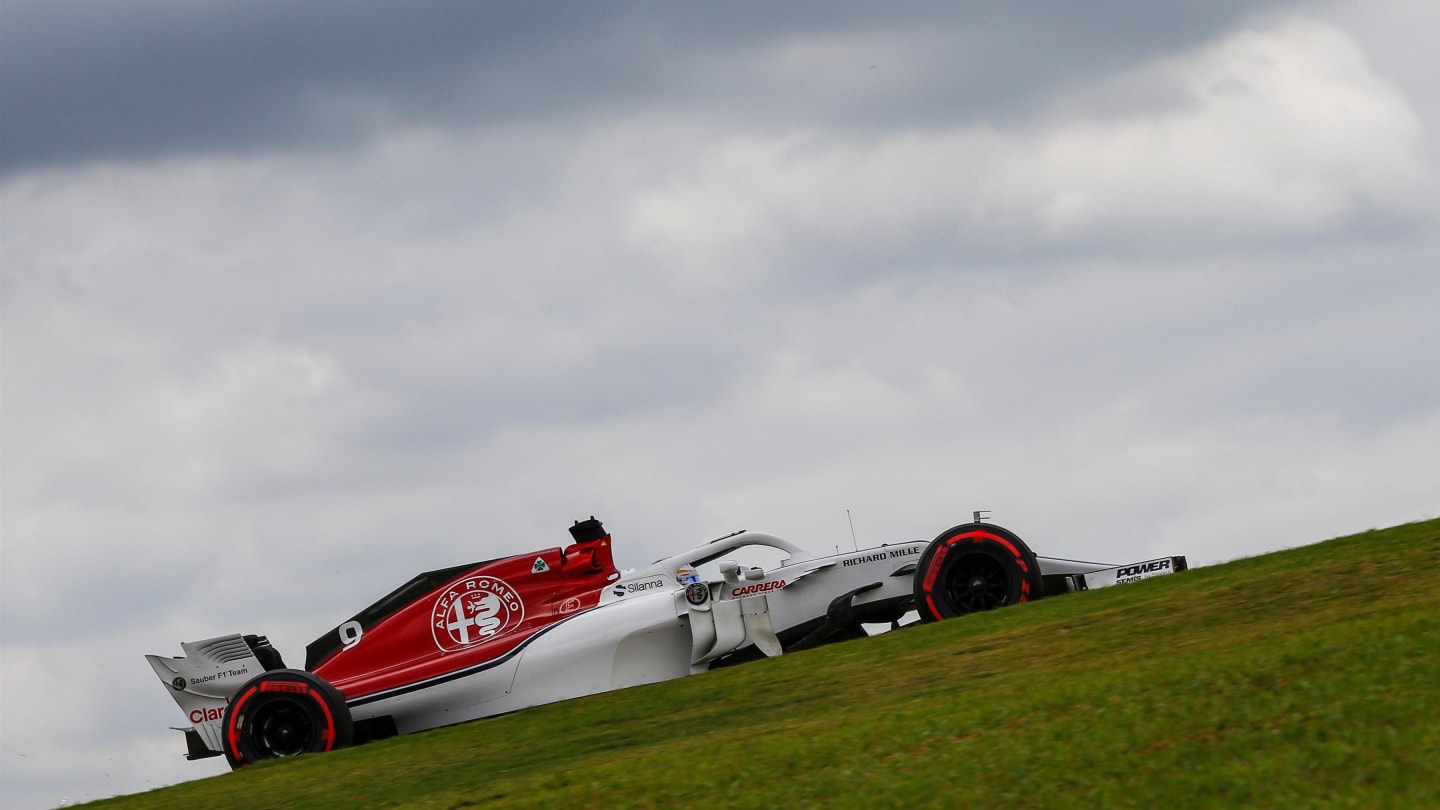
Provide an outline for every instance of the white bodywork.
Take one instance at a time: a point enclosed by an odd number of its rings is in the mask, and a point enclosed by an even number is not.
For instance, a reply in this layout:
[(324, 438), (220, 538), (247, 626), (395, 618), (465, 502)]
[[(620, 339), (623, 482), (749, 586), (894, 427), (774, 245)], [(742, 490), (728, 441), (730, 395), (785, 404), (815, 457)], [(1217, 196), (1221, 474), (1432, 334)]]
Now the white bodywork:
[[(869, 589), (850, 597), (853, 606), (912, 597), (914, 568), (929, 542), (905, 542), (819, 557), (780, 538), (744, 531), (629, 572), (607, 586), (597, 607), (550, 624), (507, 654), (470, 668), (348, 702), (354, 721), (389, 716), (402, 734), (580, 696), (672, 679), (704, 671), (716, 660), (752, 645), (769, 657), (783, 652), (777, 634), (825, 616), (833, 600), (858, 589)], [(205, 747), (220, 752), (223, 709), (243, 684), (263, 670), (239, 634), (183, 644), (184, 658), (146, 657), (189, 719)], [(1065, 574), (1068, 590), (1090, 589), (1172, 572), (1168, 559), (1121, 567), (1039, 557), (1042, 575)], [(769, 571), (728, 561), (745, 547), (766, 547), (785, 559)], [(712, 563), (719, 574), (703, 580), (704, 600), (687, 573)]]
[[(776, 634), (822, 615), (835, 596), (879, 580), (881, 587), (856, 597), (856, 604), (910, 595), (912, 578), (893, 572), (915, 561), (928, 543), (919, 541), (820, 558), (772, 534), (741, 533), (628, 572), (607, 588), (598, 607), (547, 627), (516, 650), (476, 672), (458, 677), (447, 676), (422, 689), (406, 688), (394, 696), (374, 695), (349, 704), (355, 720), (386, 715), (393, 717), (401, 734), (570, 698), (672, 679), (707, 670), (713, 660), (753, 644), (768, 656), (782, 653)], [(788, 555), (787, 563), (769, 571), (720, 562), (721, 578), (703, 583), (711, 596), (699, 605), (689, 602), (678, 572), (731, 555), (745, 546), (763, 546)]]

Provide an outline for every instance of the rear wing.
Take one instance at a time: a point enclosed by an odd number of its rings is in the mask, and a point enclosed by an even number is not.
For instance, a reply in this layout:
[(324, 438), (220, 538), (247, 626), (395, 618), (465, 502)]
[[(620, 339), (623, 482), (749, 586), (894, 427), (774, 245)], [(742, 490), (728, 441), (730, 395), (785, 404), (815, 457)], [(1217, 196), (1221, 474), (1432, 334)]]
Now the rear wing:
[(223, 717), (230, 700), (244, 684), (266, 670), (284, 668), (281, 657), (264, 636), (233, 634), (209, 639), (181, 644), (184, 655), (180, 657), (144, 656), (192, 725), (188, 727), (172, 727), (186, 734), (187, 760), (221, 755), (223, 748)]

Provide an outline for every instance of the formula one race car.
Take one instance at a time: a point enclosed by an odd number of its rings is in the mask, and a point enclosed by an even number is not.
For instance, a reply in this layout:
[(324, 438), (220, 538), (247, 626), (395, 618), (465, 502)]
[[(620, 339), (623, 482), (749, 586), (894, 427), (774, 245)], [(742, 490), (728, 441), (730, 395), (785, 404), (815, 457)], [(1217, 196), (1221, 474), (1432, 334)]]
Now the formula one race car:
[[(611, 537), (594, 517), (572, 526), (573, 545), (422, 573), (307, 646), (304, 670), (288, 668), (264, 636), (235, 634), (182, 644), (183, 658), (146, 657), (192, 725), (184, 730), (190, 759), (222, 755), (236, 768), (264, 759), (323, 751), (590, 694), (676, 678), (733, 663), (867, 635), (864, 624), (896, 627), (914, 611), (921, 621), (937, 621), (1071, 591), (1091, 589), (1186, 570), (1185, 557), (1169, 557), (1117, 567), (1036, 556), (1016, 534), (981, 519), (949, 529), (931, 541), (902, 542), (831, 555), (815, 555), (777, 537), (742, 530), (636, 570), (617, 571), (612, 560)], [(758, 549), (781, 561), (769, 570), (735, 561)]]

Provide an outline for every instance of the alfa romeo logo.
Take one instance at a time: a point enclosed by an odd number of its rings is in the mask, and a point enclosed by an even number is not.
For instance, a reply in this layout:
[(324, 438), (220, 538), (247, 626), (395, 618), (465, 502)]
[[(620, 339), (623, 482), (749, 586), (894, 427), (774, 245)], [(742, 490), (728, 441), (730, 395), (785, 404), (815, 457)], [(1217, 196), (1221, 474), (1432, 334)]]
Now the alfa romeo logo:
[(443, 651), (462, 650), (519, 626), (524, 617), (524, 605), (517, 591), (507, 583), (496, 578), (484, 575), (467, 577), (451, 584), (437, 599), (432, 610), (432, 633), (437, 646)]
[(704, 605), (710, 598), (710, 594), (708, 586), (702, 582), (695, 582), (688, 585), (685, 590), (685, 595), (687, 600), (690, 604), (698, 607)]

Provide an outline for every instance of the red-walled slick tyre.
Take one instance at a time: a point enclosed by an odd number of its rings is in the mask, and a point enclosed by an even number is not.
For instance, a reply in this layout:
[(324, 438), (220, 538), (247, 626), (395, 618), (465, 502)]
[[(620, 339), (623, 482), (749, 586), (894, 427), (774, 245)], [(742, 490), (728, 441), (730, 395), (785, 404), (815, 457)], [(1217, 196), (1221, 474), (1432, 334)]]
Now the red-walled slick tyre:
[(999, 526), (981, 523), (971, 523), (954, 527), (936, 537), (926, 549), (918, 562), (914, 583), (916, 607), (922, 621), (931, 622), (1039, 599), (1043, 593), (1040, 571), (1034, 554), (1017, 535)]
[(326, 681), (308, 672), (288, 669), (267, 671), (246, 683), (227, 707), (224, 716), (224, 753), (232, 768), (239, 768), (265, 759), (328, 751), (350, 745), (353, 740), (353, 722), (342, 694)]

